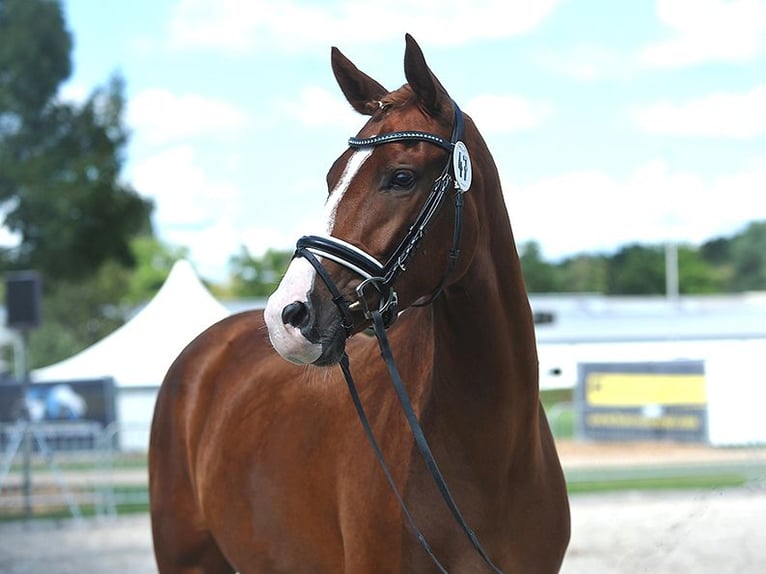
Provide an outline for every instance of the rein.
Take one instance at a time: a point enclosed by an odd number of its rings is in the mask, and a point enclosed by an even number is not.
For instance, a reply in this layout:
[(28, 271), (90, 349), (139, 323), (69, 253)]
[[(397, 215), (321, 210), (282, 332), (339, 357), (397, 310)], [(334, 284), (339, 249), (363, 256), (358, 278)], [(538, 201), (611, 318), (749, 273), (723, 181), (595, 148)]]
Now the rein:
[[(419, 451), (445, 503), (456, 521), (468, 538), (472, 546), (491, 570), (497, 574), (502, 574), (501, 570), (492, 562), (474, 532), (467, 523), (459, 509), (437, 464), (418, 419), (398, 370), (386, 333), (386, 329), (380, 311), (371, 311), (373, 328), (379, 344), (382, 356), (391, 377), (392, 383), (409, 425)], [(417, 526), (392, 477), (373, 432), (358, 394), (350, 369), (348, 355), (344, 354), (339, 362), (358, 415), (368, 439), (371, 444), (390, 486), (419, 542), (442, 573), (449, 573), (439, 561), (422, 533)]]
[[(333, 301), (341, 313), (342, 325), (348, 337), (352, 334), (354, 326), (352, 310), (360, 308), (371, 323), (396, 393), (419, 451), (446, 505), (476, 551), (491, 570), (497, 574), (502, 574), (501, 570), (493, 563), (462, 515), (437, 464), (412, 405), (396, 365), (386, 332), (398, 314), (398, 298), (393, 286), (397, 277), (407, 269), (407, 264), (441, 205), (452, 183), (455, 190), (455, 218), (452, 247), (450, 251), (447, 270), (439, 284), (426, 301), (416, 305), (423, 306), (431, 303), (444, 289), (458, 258), (462, 224), (463, 194), (469, 189), (471, 181), (471, 165), (467, 150), (462, 140), (464, 129), (463, 113), (453, 101), (455, 116), (452, 134), (449, 141), (434, 134), (416, 131), (393, 132), (368, 138), (349, 138), (349, 145), (354, 148), (375, 146), (393, 142), (418, 140), (430, 143), (452, 152), (441, 174), (435, 181), (430, 192), (413, 225), (385, 264), (350, 243), (333, 237), (304, 236), (297, 243), (295, 257), (303, 257), (312, 265), (330, 292)], [(360, 421), (388, 482), (408, 522), (421, 545), (438, 568), (444, 574), (449, 573), (439, 561), (416, 523), (395, 483), (367, 417), (351, 373), (348, 354), (342, 353), (340, 365)], [(356, 287), (357, 301), (350, 303), (345, 299), (320, 261), (319, 257), (327, 258), (357, 273), (364, 280)], [(371, 287), (380, 296), (377, 310), (368, 307), (365, 295)]]

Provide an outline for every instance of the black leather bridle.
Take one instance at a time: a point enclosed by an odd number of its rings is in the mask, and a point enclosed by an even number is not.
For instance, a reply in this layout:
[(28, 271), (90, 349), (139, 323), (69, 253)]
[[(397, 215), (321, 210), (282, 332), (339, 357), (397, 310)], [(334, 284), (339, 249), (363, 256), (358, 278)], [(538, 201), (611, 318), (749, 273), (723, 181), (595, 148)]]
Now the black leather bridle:
[[(437, 287), (424, 304), (428, 304), (439, 295), (445, 286), (458, 258), (462, 223), (463, 194), (469, 189), (471, 180), (470, 158), (462, 139), (464, 135), (464, 121), (462, 112), (454, 101), (454, 124), (449, 142), (438, 135), (417, 131), (392, 132), (367, 138), (349, 138), (349, 146), (356, 149), (404, 141), (423, 141), (437, 145), (450, 152), (448, 161), (433, 186), (413, 225), (385, 264), (354, 245), (334, 237), (304, 236), (298, 240), (294, 257), (303, 257), (312, 265), (332, 295), (332, 300), (339, 309), (346, 335), (350, 336), (354, 329), (352, 309), (358, 305), (372, 326), (395, 390), (420, 453), (447, 507), (485, 564), (496, 574), (502, 574), (501, 570), (493, 563), (459, 510), (432, 453), (397, 368), (387, 336), (386, 331), (398, 314), (398, 298), (393, 284), (400, 274), (406, 271), (409, 260), (422, 239), (451, 187), (455, 190), (455, 217), (452, 246), (446, 271)], [(425, 537), (417, 526), (397, 487), (373, 432), (352, 377), (348, 355), (344, 352), (339, 362), (360, 421), (388, 482), (400, 505), (401, 509), (419, 542), (442, 574), (449, 574), (435, 555)], [(345, 299), (318, 257), (326, 258), (360, 275), (363, 280), (356, 288), (357, 301), (350, 303)], [(368, 308), (365, 295), (370, 287), (379, 295), (379, 306), (373, 309)]]
[[(384, 264), (361, 249), (339, 238), (313, 235), (301, 237), (298, 241), (294, 257), (304, 257), (316, 270), (333, 295), (333, 300), (340, 310), (343, 327), (349, 337), (354, 328), (351, 310), (360, 307), (367, 321), (372, 321), (365, 295), (370, 294), (377, 295), (379, 299), (378, 309), (383, 317), (385, 326), (389, 327), (398, 316), (398, 298), (394, 284), (399, 275), (407, 269), (408, 263), (451, 188), (455, 190), (455, 217), (452, 247), (450, 251), (447, 269), (440, 283), (426, 303), (434, 299), (442, 290), (458, 259), (462, 222), (463, 195), (470, 184), (470, 162), (466, 148), (462, 141), (464, 134), (464, 121), (461, 109), (454, 103), (454, 123), (450, 141), (434, 134), (418, 131), (405, 131), (391, 132), (367, 138), (350, 138), (348, 142), (351, 148), (360, 149), (404, 141), (424, 141), (438, 146), (449, 152), (449, 157), (440, 175), (435, 181), (418, 215), (405, 236)], [(326, 258), (358, 274), (363, 280), (356, 288), (357, 301), (349, 302), (330, 286), (331, 282), (318, 257)]]

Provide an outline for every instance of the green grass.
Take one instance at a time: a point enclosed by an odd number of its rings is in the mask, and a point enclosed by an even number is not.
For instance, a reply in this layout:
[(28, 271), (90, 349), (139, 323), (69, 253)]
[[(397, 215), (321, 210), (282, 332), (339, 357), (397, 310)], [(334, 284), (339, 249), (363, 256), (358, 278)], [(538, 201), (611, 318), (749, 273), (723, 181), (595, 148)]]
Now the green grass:
[[(766, 480), (766, 461), (718, 464), (659, 467), (646, 467), (580, 468), (565, 470), (569, 495), (631, 491), (712, 490), (741, 487)], [(149, 511), (148, 492), (146, 485), (117, 485), (114, 489), (115, 508), (118, 515), (145, 513)], [(63, 519), (72, 517), (67, 508), (62, 505), (48, 510), (37, 509), (33, 518)], [(0, 522), (6, 522), (25, 518), (21, 509), (11, 513), (5, 512), (0, 513)], [(84, 517), (95, 516), (97, 509), (93, 504), (82, 504), (79, 509)]]
[(643, 491), (670, 490), (691, 490), (695, 489), (710, 490), (745, 486), (749, 481), (747, 477), (734, 474), (721, 474), (720, 475), (684, 476), (666, 477), (668, 476), (627, 478), (616, 480), (608, 479), (567, 482), (567, 489), (570, 494), (597, 493), (638, 490)]
[[(54, 462), (57, 469), (63, 472), (70, 471), (91, 471), (95, 469), (133, 470), (147, 468), (147, 460), (145, 455), (115, 455), (111, 460), (96, 458), (90, 453), (82, 457), (55, 456)], [(47, 472), (51, 471), (50, 463), (42, 455), (35, 453), (32, 458), (30, 467), (33, 472)], [(10, 467), (10, 473), (20, 473), (24, 470), (20, 455), (17, 455)]]
[[(570, 468), (565, 470), (568, 491), (571, 495), (628, 491), (711, 490), (742, 487), (747, 485), (766, 482), (766, 459), (744, 461), (686, 465), (655, 466)], [(115, 510), (119, 515), (149, 512), (148, 491), (146, 484), (118, 484), (113, 487)], [(45, 508), (37, 508), (33, 518), (58, 519), (71, 518), (71, 514), (63, 503)], [(146, 458), (131, 456), (114, 458), (113, 469), (146, 469)], [(557, 430), (561, 431), (574, 426), (574, 410), (563, 409), (556, 420)], [(92, 460), (89, 466), (86, 461), (74, 460), (58, 460), (61, 470), (86, 470), (95, 468)], [(23, 509), (0, 509), (0, 522), (5, 522), (24, 519)], [(95, 516), (98, 509), (89, 499), (88, 504), (79, 505), (83, 517)], [(102, 485), (92, 487), (87, 491), (104, 493), (109, 490)]]
[[(40, 511), (34, 511), (32, 517), (35, 520), (60, 520), (74, 518), (68, 508), (60, 508), (60, 509)], [(149, 513), (149, 503), (141, 504), (117, 505), (117, 515), (121, 516), (131, 514)], [(0, 523), (12, 522), (26, 519), (23, 510), (20, 510), (7, 513), (0, 513)], [(91, 505), (83, 505), (79, 507), (80, 513), (83, 518), (95, 517), (99, 514), (95, 506)]]
[[(116, 486), (114, 490), (115, 510), (118, 515), (145, 513), (149, 511), (148, 490), (146, 486)], [(72, 515), (68, 507), (64, 504), (62, 498), (62, 504), (52, 505), (44, 509), (37, 508), (33, 509), (32, 519), (70, 519)], [(0, 512), (0, 523), (26, 519), (23, 509), (15, 509), (10, 512)], [(93, 503), (77, 505), (82, 517), (95, 517), (98, 513), (98, 507)]]
[(654, 467), (634, 467), (571, 469), (565, 471), (569, 494), (608, 492), (632, 490), (673, 490), (694, 489), (711, 490), (725, 488), (741, 487), (753, 482), (762, 482), (766, 476), (766, 461), (752, 462)]
[[(675, 473), (666, 469), (657, 469), (583, 470), (567, 473), (567, 490), (570, 495), (632, 491), (707, 490), (742, 487), (751, 482), (753, 476), (752, 469), (748, 468), (725, 470), (710, 468), (701, 472), (697, 469), (675, 469)], [(118, 515), (145, 513), (149, 512), (148, 491), (144, 486), (115, 487), (116, 511)], [(68, 519), (72, 516), (67, 508), (57, 508), (46, 511), (35, 511), (33, 519)], [(10, 513), (0, 513), (0, 522), (7, 522), (25, 519), (24, 512), (20, 510)], [(78, 507), (83, 517), (96, 517), (97, 510), (95, 505), (89, 504)]]
[(543, 391), (541, 394), (541, 400), (553, 434), (555, 438), (559, 439), (566, 438), (572, 438), (575, 436), (576, 422), (576, 412), (574, 404), (572, 401), (571, 391), (553, 390), (551, 391)]
[(574, 391), (571, 389), (551, 389), (549, 390), (544, 390), (540, 391), (540, 399), (546, 411), (555, 404), (560, 403), (570, 403), (574, 401)]

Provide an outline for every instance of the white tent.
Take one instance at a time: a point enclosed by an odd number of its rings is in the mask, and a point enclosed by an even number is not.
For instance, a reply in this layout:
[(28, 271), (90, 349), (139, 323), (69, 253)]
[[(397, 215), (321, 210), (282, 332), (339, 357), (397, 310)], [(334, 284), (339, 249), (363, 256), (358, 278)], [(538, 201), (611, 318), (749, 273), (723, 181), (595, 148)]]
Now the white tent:
[(112, 377), (118, 387), (135, 386), (158, 386), (171, 363), (184, 347), (198, 334), (210, 325), (228, 315), (228, 310), (211, 295), (200, 281), (190, 264), (184, 260), (176, 262), (164, 284), (152, 300), (127, 323), (90, 347), (63, 361), (34, 371), (31, 376), (34, 382)]
[(206, 328), (229, 314), (228, 310), (212, 296), (199, 279), (189, 262), (181, 260), (176, 262), (164, 284), (152, 300), (127, 323), (90, 347), (61, 362), (32, 371), (32, 382), (80, 380), (110, 377), (114, 379), (117, 393), (117, 419), (120, 424), (146, 428), (151, 418), (158, 388), (172, 362), (188, 343)]

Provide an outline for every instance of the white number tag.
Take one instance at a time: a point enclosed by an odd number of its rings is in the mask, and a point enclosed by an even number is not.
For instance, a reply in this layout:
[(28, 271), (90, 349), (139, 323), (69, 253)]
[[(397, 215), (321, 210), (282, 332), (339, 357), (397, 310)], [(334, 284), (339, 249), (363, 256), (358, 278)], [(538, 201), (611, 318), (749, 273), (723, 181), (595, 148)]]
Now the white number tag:
[(470, 187), (472, 179), (472, 169), (470, 157), (466, 145), (461, 141), (457, 141), (454, 146), (453, 153), (453, 165), (456, 187), (462, 192), (466, 192)]

